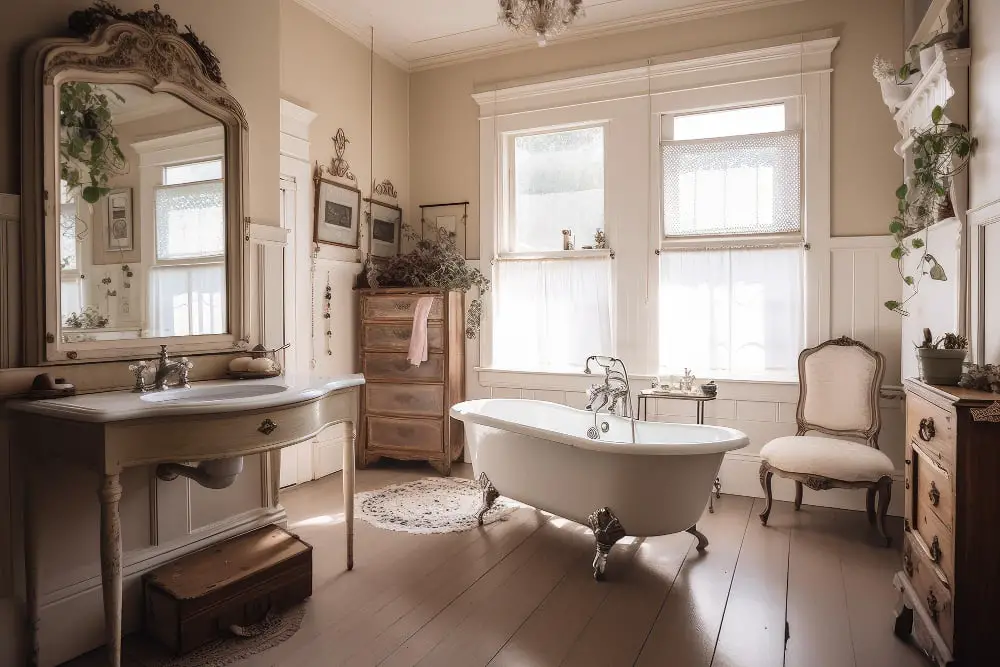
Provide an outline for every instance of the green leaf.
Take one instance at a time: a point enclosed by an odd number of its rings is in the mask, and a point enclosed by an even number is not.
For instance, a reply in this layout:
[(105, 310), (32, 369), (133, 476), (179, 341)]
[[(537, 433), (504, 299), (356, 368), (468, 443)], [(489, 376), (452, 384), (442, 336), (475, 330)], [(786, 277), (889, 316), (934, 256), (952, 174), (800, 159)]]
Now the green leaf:
[(904, 230), (904, 225), (900, 222), (896, 220), (890, 223), (889, 228), (890, 233), (894, 234), (898, 234)]
[(889, 300), (884, 303), (885, 307), (891, 311), (897, 311), (901, 306), (900, 302), (893, 300)]
[(912, 238), (911, 244), (914, 249), (918, 249), (924, 247), (925, 243), (921, 238)]
[(915, 281), (913, 277), (911, 276), (905, 276), (904, 278), (904, 282), (908, 285), (913, 286)]
[(81, 196), (88, 203), (93, 204), (98, 202), (101, 196), (101, 189), (94, 186), (87, 186), (82, 189)]
[(931, 267), (929, 271), (929, 275), (931, 279), (941, 281), (947, 281), (947, 276), (942, 266), (936, 262)]
[(939, 105), (932, 110), (931, 116), (932, 122), (936, 124), (940, 122), (943, 116), (943, 108)]
[(900, 260), (903, 256), (904, 250), (901, 246), (897, 246), (891, 251), (890, 256), (896, 260)]
[(906, 196), (908, 191), (908, 187), (905, 183), (900, 185), (895, 192), (897, 199), (904, 199)]

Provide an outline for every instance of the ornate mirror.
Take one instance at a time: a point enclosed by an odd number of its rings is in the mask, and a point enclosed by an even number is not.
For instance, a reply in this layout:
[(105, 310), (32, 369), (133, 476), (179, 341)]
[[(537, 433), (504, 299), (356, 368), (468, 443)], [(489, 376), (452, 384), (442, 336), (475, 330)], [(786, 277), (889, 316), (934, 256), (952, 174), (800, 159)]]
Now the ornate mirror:
[(160, 344), (188, 353), (230, 350), (244, 339), (246, 309), (243, 301), (244, 239), (243, 197), (245, 189), (248, 128), (243, 110), (224, 85), (216, 56), (188, 29), (181, 32), (173, 19), (158, 10), (124, 13), (105, 3), (70, 15), (70, 28), (81, 37), (43, 40), (29, 49), (24, 60), (24, 159), (26, 360), (27, 364), (135, 357), (154, 353)]

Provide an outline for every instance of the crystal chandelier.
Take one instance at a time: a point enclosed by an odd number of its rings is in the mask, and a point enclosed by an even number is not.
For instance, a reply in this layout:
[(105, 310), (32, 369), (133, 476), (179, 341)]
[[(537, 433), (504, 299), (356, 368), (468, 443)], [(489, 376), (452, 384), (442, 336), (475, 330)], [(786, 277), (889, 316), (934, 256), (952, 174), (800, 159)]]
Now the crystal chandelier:
[(582, 0), (500, 0), (499, 22), (520, 34), (537, 37), (539, 46), (546, 46), (547, 39), (564, 31), (576, 18), (584, 15)]

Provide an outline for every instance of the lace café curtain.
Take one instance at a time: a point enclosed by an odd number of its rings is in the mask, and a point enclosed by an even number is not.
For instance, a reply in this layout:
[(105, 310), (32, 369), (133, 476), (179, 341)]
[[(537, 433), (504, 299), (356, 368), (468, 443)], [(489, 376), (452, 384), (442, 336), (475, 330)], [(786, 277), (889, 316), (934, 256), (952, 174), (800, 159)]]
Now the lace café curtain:
[(613, 354), (611, 319), (611, 259), (604, 257), (581, 259), (498, 260), (493, 333), (493, 365), (498, 368), (537, 371), (556, 371), (579, 370), (591, 354)]
[(188, 259), (221, 256), (225, 253), (225, 202), (224, 181), (216, 180), (157, 188), (155, 198), (156, 232), (156, 254), (158, 260)]

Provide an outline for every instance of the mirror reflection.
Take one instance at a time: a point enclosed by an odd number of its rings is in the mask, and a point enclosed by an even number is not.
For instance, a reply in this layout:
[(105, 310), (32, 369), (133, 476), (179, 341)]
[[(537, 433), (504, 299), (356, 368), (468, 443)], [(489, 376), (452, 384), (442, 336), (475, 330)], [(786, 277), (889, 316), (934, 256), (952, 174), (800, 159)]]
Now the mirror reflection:
[(153, 93), (134, 85), (70, 81), (60, 87), (59, 142), (61, 193), (59, 200), (59, 261), (62, 341), (71, 342), (227, 333), (226, 301), (225, 130), (221, 123), (168, 93)]

